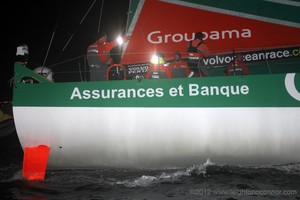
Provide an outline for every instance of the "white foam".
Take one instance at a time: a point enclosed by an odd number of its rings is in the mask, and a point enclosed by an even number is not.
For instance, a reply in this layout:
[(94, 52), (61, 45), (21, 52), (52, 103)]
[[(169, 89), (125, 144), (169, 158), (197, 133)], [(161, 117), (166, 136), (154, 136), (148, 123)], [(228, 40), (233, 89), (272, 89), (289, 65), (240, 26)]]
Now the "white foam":
[(179, 181), (182, 177), (186, 176), (190, 176), (194, 174), (197, 175), (201, 175), (205, 176), (206, 172), (206, 167), (213, 165), (215, 165), (215, 163), (211, 162), (209, 158), (204, 164), (194, 165), (185, 169), (186, 170), (181, 170), (171, 173), (162, 172), (160, 175), (152, 176), (147, 175), (143, 175), (140, 177), (132, 180), (132, 179), (121, 181), (116, 182), (117, 185), (123, 185), (126, 187), (132, 188), (141, 187), (150, 187), (158, 184), (165, 183), (173, 183)]

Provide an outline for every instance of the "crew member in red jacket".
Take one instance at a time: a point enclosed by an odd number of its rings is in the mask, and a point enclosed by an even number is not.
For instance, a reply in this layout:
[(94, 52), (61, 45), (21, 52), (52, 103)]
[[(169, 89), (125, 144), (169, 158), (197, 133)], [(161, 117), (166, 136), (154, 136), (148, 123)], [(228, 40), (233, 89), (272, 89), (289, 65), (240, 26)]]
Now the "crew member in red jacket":
[(160, 53), (158, 53), (152, 57), (150, 63), (149, 67), (145, 75), (145, 78), (148, 79), (155, 79), (168, 78), (172, 78), (172, 76), (170, 70), (164, 65), (165, 63), (164, 59), (164, 55)]
[(97, 47), (98, 51), (98, 56), (101, 61), (105, 63), (108, 63), (110, 59), (110, 51), (118, 44), (117, 40), (114, 40), (110, 42), (107, 42), (107, 36), (104, 32), (103, 34), (96, 42)]
[[(119, 41), (118, 40), (110, 41), (112, 42), (107, 42), (107, 37), (106, 33), (102, 33), (100, 38), (93, 44), (88, 48), (88, 61), (90, 68), (90, 81), (103, 80), (101, 81), (106, 80), (106, 71), (110, 65), (113, 61), (111, 55), (110, 57), (110, 52), (114, 47), (118, 45)], [(129, 38), (126, 36), (120, 39), (124, 42), (128, 41)]]
[[(169, 70), (172, 72), (172, 76), (173, 78), (178, 77), (178, 78), (185, 77), (191, 77), (193, 74), (189, 67), (188, 68), (188, 63), (186, 61), (182, 60), (182, 56), (180, 52), (176, 51), (174, 54), (174, 59), (168, 66)], [(179, 69), (184, 70), (184, 74), (177, 74), (173, 72), (177, 69)]]
[(246, 75), (250, 74), (249, 70), (245, 63), (243, 61), (243, 56), (240, 54), (238, 54), (234, 60), (227, 66), (227, 68), (225, 72), (225, 76), (229, 76), (242, 75)]

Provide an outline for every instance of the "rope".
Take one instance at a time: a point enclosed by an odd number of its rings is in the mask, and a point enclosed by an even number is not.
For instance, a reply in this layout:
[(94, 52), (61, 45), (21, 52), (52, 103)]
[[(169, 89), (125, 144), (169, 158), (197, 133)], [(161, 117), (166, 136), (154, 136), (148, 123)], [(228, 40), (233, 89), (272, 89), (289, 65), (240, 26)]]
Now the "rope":
[(62, 51), (63, 52), (66, 48), (77, 31), (84, 20), (89, 12), (95, 3), (97, 1), (95, 0), (94, 1), (84, 16), (75, 30), (72, 34), (71, 36), (64, 47)]
[(43, 65), (42, 65), (44, 68), (47, 59), (50, 48), (52, 44), (53, 39), (58, 25), (59, 20), (61, 15), (64, 2), (64, 0), (61, 5), (61, 6), (58, 18), (57, 19), (54, 30), (52, 34), (51, 38), (46, 54), (45, 58), (43, 62)]
[(100, 27), (102, 16), (103, 7), (104, 3), (104, 0), (102, 0), (101, 10), (100, 13), (98, 27), (98, 34), (100, 31)]

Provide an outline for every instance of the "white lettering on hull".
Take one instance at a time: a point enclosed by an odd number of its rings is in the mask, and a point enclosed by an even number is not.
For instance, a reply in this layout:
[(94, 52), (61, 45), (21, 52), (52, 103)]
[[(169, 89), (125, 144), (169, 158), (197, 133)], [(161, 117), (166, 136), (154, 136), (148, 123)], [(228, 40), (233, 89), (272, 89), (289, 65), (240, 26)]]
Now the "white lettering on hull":
[[(153, 31), (148, 34), (147, 39), (149, 43), (156, 44), (168, 43), (172, 42), (177, 43), (184, 41), (189, 42), (187, 41), (191, 41), (194, 37), (196, 33), (186, 33), (164, 34), (163, 35), (161, 31)], [(210, 39), (211, 40), (218, 40), (231, 39), (246, 38), (250, 38), (252, 37), (252, 33), (250, 29), (243, 29), (241, 30), (227, 30), (217, 31), (203, 32), (204, 36), (204, 40)]]

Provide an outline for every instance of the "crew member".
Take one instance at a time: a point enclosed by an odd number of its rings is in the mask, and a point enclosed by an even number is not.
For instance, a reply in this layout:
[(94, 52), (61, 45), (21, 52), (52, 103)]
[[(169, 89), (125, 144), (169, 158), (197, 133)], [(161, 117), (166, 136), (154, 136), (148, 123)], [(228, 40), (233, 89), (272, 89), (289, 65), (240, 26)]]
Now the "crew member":
[(240, 54), (238, 54), (234, 60), (228, 65), (226, 70), (225, 71), (225, 76), (229, 76), (242, 75), (246, 75), (250, 74), (249, 70), (245, 63), (243, 61), (243, 56)]
[[(179, 52), (177, 50), (174, 54), (174, 59), (168, 66), (169, 69), (172, 73), (172, 77), (175, 78), (190, 77), (194, 74), (193, 73), (188, 66), (188, 63), (186, 61), (182, 60), (182, 54)], [(176, 70), (182, 70), (177, 72)]]
[(187, 48), (188, 58), (188, 64), (190, 68), (194, 73), (194, 76), (198, 77), (201, 76), (208, 76), (208, 69), (204, 64), (203, 62), (203, 58), (207, 57), (211, 54), (207, 45), (203, 40), (203, 33), (201, 32), (197, 32), (195, 35), (194, 39), (190, 41)]
[[(106, 33), (102, 33), (101, 36), (93, 45), (89, 46), (88, 51), (88, 63), (90, 67), (90, 79), (91, 81), (102, 80), (100, 81), (106, 80), (106, 71), (111, 63), (114, 63), (113, 59), (110, 54), (110, 52), (114, 47), (118, 45), (118, 41), (116, 40), (109, 42), (107, 42), (107, 37)], [(122, 38), (123, 41), (127, 43), (128, 39), (126, 36)]]
[(168, 78), (172, 78), (170, 70), (164, 65), (165, 63), (164, 59), (164, 55), (160, 53), (157, 53), (151, 58), (149, 67), (145, 75), (145, 78), (148, 79), (155, 79)]

